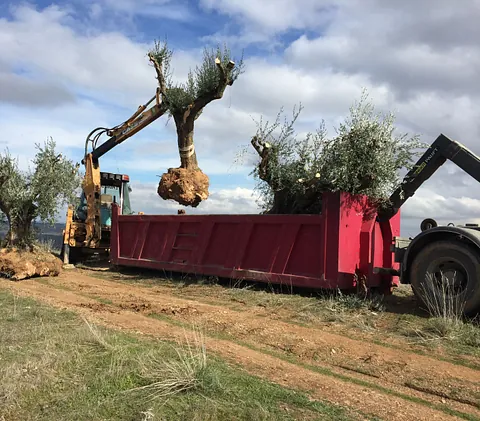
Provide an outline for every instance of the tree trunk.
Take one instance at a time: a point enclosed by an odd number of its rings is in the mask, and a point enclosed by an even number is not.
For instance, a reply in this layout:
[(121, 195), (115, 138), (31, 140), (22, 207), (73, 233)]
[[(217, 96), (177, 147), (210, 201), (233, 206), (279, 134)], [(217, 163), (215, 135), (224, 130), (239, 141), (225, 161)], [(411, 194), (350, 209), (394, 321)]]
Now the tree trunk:
[(170, 168), (167, 173), (163, 174), (158, 187), (157, 192), (164, 200), (174, 200), (181, 205), (195, 207), (208, 198), (209, 194), (209, 178), (199, 169), (193, 141), (195, 116), (200, 114), (190, 114), (190, 109), (185, 112), (174, 115), (175, 122), (177, 129), (177, 138), (181, 164), (179, 168)]
[(185, 118), (183, 114), (179, 115), (175, 115), (174, 117), (177, 129), (177, 139), (181, 163), (180, 168), (194, 170), (198, 169), (198, 163), (196, 153), (194, 146), (194, 124), (193, 119)]
[(180, 156), (181, 165), (179, 166), (182, 168), (194, 170), (198, 169), (198, 163), (196, 153), (194, 146), (193, 139), (194, 133), (193, 130), (189, 132), (182, 132), (178, 133), (178, 141)]
[(7, 218), (9, 229), (5, 241), (5, 246), (7, 247), (26, 248), (31, 249), (33, 245), (32, 223), (35, 218), (35, 206), (29, 202), (22, 204), (24, 205), (16, 209), (14, 217), (11, 213), (10, 209), (5, 209), (4, 212)]
[(6, 239), (6, 247), (31, 248), (33, 242), (32, 229), (32, 225), (33, 217), (25, 218), (16, 218), (12, 222), (9, 217), (9, 230)]
[(252, 145), (259, 155), (261, 159), (257, 166), (258, 173), (258, 177), (263, 181), (268, 184), (273, 194), (273, 203), (271, 208), (264, 213), (269, 214), (317, 214), (321, 213), (322, 203), (322, 192), (325, 187), (316, 176), (313, 179), (304, 181), (298, 180), (298, 183), (302, 182), (302, 188), (293, 188), (296, 186), (284, 186), (272, 171), (280, 165), (278, 153), (273, 146), (255, 136), (251, 140)]

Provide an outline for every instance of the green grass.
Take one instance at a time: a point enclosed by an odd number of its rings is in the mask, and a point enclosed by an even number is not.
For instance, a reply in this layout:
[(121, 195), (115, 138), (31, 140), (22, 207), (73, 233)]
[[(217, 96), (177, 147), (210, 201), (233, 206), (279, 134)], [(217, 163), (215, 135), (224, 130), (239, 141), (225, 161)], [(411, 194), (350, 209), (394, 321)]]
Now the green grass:
[[(209, 332), (209, 336), (221, 339), (232, 341), (240, 345), (258, 352), (274, 357), (317, 373), (338, 379), (374, 390), (434, 409), (438, 410), (447, 414), (469, 421), (478, 421), (478, 418), (472, 415), (451, 409), (446, 404), (436, 404), (420, 398), (396, 391), (396, 390), (368, 381), (342, 374), (327, 367), (321, 367), (303, 362), (297, 357), (291, 354), (285, 350), (281, 351), (271, 349), (267, 349), (239, 339), (224, 332), (218, 333)], [(174, 325), (188, 329), (187, 324), (164, 315), (158, 315), (153, 313), (148, 316), (165, 321)], [(372, 377), (379, 377), (369, 371), (363, 371), (357, 367), (354, 368), (350, 367), (338, 366), (341, 368)], [(451, 393), (446, 397), (462, 402), (468, 402), (476, 407), (478, 398), (475, 396), (471, 399), (459, 399)], [(433, 393), (431, 388), (428, 393)]]
[(307, 395), (266, 382), (224, 362), (204, 350), (201, 339), (197, 343), (180, 347), (171, 343), (141, 338), (97, 327), (83, 320), (73, 313), (49, 308), (29, 299), (19, 298), (7, 292), (0, 292), (0, 399), (0, 419), (5, 420), (176, 420), (355, 420), (357, 415), (333, 405), (311, 400)]
[(416, 323), (412, 323), (404, 329), (403, 333), (407, 336), (413, 337), (419, 342), (431, 343), (435, 344), (440, 342), (447, 346), (453, 346), (455, 350), (467, 355), (480, 356), (480, 327), (471, 322), (458, 319), (450, 319), (435, 317), (431, 317), (420, 324)]

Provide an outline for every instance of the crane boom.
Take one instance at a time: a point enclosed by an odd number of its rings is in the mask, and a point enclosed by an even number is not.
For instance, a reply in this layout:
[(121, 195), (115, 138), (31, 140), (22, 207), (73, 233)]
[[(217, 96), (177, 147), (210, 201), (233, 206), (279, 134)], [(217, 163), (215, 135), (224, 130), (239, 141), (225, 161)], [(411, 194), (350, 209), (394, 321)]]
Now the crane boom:
[(454, 163), (472, 177), (480, 183), (480, 157), (458, 142), (450, 139), (441, 133), (437, 138), (419, 159), (415, 165), (406, 175), (402, 183), (392, 194), (389, 199), (390, 205), (387, 209), (380, 211), (378, 216), (379, 220), (388, 220), (394, 216), (409, 197), (413, 196), (418, 189), (426, 181), (445, 163), (447, 159)]
[[(160, 101), (159, 97), (160, 93), (158, 88), (156, 93), (146, 104), (139, 106), (136, 112), (127, 120), (123, 123), (113, 128), (109, 129), (101, 127), (94, 129), (87, 137), (85, 147), (85, 156), (82, 161), (82, 164), (86, 164), (86, 158), (88, 151), (88, 144), (92, 142), (92, 148), (91, 157), (94, 163), (98, 162), (98, 159), (115, 147), (147, 126), (165, 114), (167, 107)], [(98, 140), (104, 133), (110, 138), (97, 147)], [(146, 108), (156, 99), (156, 103), (148, 109)]]

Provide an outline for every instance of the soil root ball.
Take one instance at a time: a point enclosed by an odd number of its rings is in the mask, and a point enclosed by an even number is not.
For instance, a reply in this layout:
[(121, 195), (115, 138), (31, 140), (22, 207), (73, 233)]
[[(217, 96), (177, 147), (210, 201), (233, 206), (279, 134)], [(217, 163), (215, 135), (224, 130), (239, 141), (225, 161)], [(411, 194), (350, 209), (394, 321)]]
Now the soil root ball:
[(194, 170), (183, 168), (170, 168), (167, 173), (163, 174), (160, 181), (157, 192), (165, 200), (174, 200), (180, 204), (186, 206), (197, 207), (201, 201), (206, 200), (209, 195), (209, 178), (199, 169)]
[(61, 273), (62, 264), (61, 260), (52, 254), (42, 250), (26, 251), (12, 248), (0, 249), (0, 276), (16, 281), (41, 276), (57, 276)]

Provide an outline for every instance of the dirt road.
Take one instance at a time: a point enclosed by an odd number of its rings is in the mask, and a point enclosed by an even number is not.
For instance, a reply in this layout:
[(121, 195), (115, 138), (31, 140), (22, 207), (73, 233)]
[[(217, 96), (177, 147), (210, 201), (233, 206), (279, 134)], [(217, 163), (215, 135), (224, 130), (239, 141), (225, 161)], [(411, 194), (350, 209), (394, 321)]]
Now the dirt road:
[(480, 419), (480, 371), (474, 367), (441, 358), (437, 355), (420, 355), (406, 344), (382, 345), (373, 334), (369, 339), (353, 331), (337, 333), (319, 324), (300, 325), (286, 320), (279, 312), (273, 312), (261, 306), (231, 306), (232, 302), (210, 293), (208, 288), (198, 288), (194, 297), (183, 298), (170, 287), (159, 284), (153, 287), (128, 284), (100, 278), (96, 273), (74, 270), (63, 273), (59, 278), (43, 278), (15, 283), (1, 280), (0, 288), (9, 289), (19, 295), (33, 297), (57, 307), (73, 309), (99, 324), (169, 340), (183, 340), (195, 326), (201, 327), (207, 338), (206, 346), (212, 352), (256, 375), (285, 386), (305, 391), (314, 399), (325, 400), (360, 411), (367, 417), (376, 417), (386, 420), (421, 420)]

